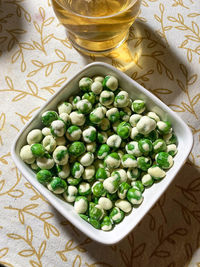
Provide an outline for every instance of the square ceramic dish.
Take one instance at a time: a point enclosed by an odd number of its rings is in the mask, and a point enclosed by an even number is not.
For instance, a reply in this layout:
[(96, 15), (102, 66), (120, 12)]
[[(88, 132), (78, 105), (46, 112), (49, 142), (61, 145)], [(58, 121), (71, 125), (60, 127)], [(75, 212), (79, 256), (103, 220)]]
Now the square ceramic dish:
[[(86, 66), (63, 86), (56, 94), (52, 96), (49, 100), (25, 126), (19, 133), (12, 147), (12, 156), (15, 163), (18, 168), (25, 177), (62, 215), (80, 230), (94, 240), (107, 245), (113, 244), (118, 242), (126, 236), (140, 221), (155, 203), (167, 188), (185, 162), (191, 150), (193, 142), (193, 138), (190, 130), (186, 124), (175, 113), (156, 97), (136, 82), (120, 71), (109, 65), (104, 63), (96, 62)], [(114, 75), (119, 79), (120, 87), (127, 91), (131, 98), (143, 99), (146, 103), (148, 109), (155, 112), (164, 120), (168, 120), (172, 123), (174, 131), (178, 139), (178, 152), (174, 159), (174, 165), (167, 173), (166, 177), (161, 181), (145, 191), (143, 203), (136, 209), (133, 208), (132, 212), (118, 225), (115, 226), (113, 230), (106, 232), (93, 228), (90, 224), (81, 219), (77, 213), (73, 210), (73, 206), (69, 204), (52, 193), (36, 180), (34, 172), (19, 157), (20, 148), (25, 144), (27, 134), (34, 128), (42, 128), (41, 120), (40, 119), (43, 112), (47, 110), (55, 110), (59, 102), (68, 98), (69, 96), (79, 94), (78, 83), (81, 78), (85, 76), (92, 77), (96, 75)]]

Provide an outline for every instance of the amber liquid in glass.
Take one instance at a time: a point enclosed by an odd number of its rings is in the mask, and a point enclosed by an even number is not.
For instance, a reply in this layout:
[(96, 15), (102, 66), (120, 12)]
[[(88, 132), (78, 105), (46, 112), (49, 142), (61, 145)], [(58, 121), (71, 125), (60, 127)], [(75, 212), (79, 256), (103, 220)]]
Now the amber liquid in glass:
[(138, 14), (141, 0), (52, 0), (54, 10), (60, 22), (67, 28), (70, 40), (79, 49), (88, 51), (101, 52), (115, 48), (126, 39), (130, 27), (135, 20)]

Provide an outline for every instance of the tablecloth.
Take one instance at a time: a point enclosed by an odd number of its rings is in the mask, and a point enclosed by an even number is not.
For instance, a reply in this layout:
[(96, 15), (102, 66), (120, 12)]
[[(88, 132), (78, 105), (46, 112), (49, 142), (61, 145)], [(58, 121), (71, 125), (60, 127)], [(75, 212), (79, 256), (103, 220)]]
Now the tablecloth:
[[(100, 58), (93, 55), (84, 56), (74, 49), (67, 38), (65, 29), (55, 17), (50, 0), (0, 0), (0, 263), (10, 266), (21, 267), (27, 266), (38, 267), (70, 266), (77, 267), (111, 267), (164, 266), (169, 267), (200, 266), (200, 128), (200, 2), (196, 0), (143, 0), (139, 17), (131, 28), (128, 42), (115, 51)], [(163, 101), (185, 121), (191, 129), (194, 137), (194, 146), (187, 162), (164, 194), (134, 230), (120, 243), (110, 246), (104, 246), (94, 242), (78, 230), (58, 213), (26, 180), (17, 169), (12, 160), (10, 152), (12, 143), (18, 132), (42, 105), (71, 77), (88, 63), (99, 60), (109, 63), (122, 70), (153, 93)]]

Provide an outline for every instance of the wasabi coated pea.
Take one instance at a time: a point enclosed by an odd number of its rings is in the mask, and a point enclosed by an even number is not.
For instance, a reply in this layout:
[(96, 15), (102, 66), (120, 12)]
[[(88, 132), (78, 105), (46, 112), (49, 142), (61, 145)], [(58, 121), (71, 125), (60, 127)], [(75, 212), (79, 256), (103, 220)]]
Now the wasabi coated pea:
[(63, 113), (70, 114), (72, 110), (72, 105), (68, 102), (61, 102), (58, 106), (58, 113), (61, 114)]
[(107, 89), (113, 91), (117, 90), (118, 86), (118, 80), (113, 76), (106, 76), (103, 81), (103, 85), (104, 89)]
[(77, 213), (85, 213), (87, 211), (88, 207), (88, 201), (86, 197), (82, 196), (77, 196), (79, 197), (76, 197), (74, 204), (74, 208)]
[(172, 131), (171, 124), (169, 121), (158, 121), (157, 123), (157, 127), (160, 133), (163, 134), (167, 134), (171, 132)]
[(126, 151), (128, 154), (132, 154), (132, 155), (137, 157), (142, 155), (142, 153), (139, 148), (138, 143), (137, 141), (132, 141), (125, 146)]
[(157, 153), (166, 151), (166, 144), (164, 140), (162, 139), (157, 139), (153, 144), (153, 149), (154, 153)]
[(77, 107), (78, 111), (84, 114), (88, 114), (92, 109), (92, 104), (86, 99), (82, 99), (84, 100), (80, 100), (77, 104)]
[(31, 146), (31, 150), (32, 154), (36, 157), (43, 157), (45, 153), (45, 149), (43, 145), (41, 144), (36, 143), (32, 145)]
[(96, 139), (96, 129), (92, 126), (88, 126), (85, 130), (84, 128), (82, 135), (83, 135), (83, 139), (86, 143), (90, 143), (95, 141)]
[(52, 137), (54, 136), (48, 135), (47, 136), (46, 135), (42, 141), (42, 144), (44, 148), (47, 152), (53, 152), (55, 150), (57, 143), (56, 145), (56, 140)]
[(52, 192), (56, 194), (61, 194), (65, 191), (67, 187), (67, 183), (65, 181), (58, 177), (54, 177), (53, 179), (47, 186), (50, 191), (54, 191)]
[(81, 164), (85, 167), (89, 166), (93, 163), (94, 159), (94, 154), (90, 152), (88, 152), (84, 153), (84, 154), (80, 156), (79, 160)]
[(98, 125), (100, 129), (100, 130), (104, 131), (108, 131), (110, 128), (110, 122), (107, 118), (103, 118), (99, 125)]
[(124, 107), (120, 112), (120, 117), (122, 121), (124, 121), (129, 122), (131, 114), (132, 114), (131, 109), (128, 107)]
[(123, 139), (127, 139), (129, 137), (131, 130), (130, 124), (126, 122), (122, 122), (118, 125), (117, 130), (117, 134)]
[(104, 231), (110, 231), (112, 228), (112, 222), (110, 218), (111, 217), (105, 216), (102, 221), (101, 224), (101, 229)]
[(137, 160), (133, 155), (129, 154), (124, 154), (122, 157), (122, 165), (126, 168), (133, 168), (137, 167)]
[(95, 172), (95, 168), (92, 164), (91, 166), (85, 168), (84, 172), (82, 177), (83, 177), (84, 180), (88, 180), (89, 181), (94, 178)]
[(110, 177), (106, 179), (105, 179), (103, 183), (103, 186), (106, 191), (111, 194), (115, 193), (117, 191), (120, 184), (120, 179), (115, 177)]
[(104, 77), (102, 76), (98, 76), (98, 75), (94, 77), (93, 76), (93, 81), (96, 82), (97, 81), (103, 83)]
[(153, 119), (157, 122), (161, 120), (160, 119), (158, 115), (154, 112), (149, 112), (148, 111), (147, 116)]
[(152, 142), (148, 139), (145, 138), (140, 140), (139, 139), (138, 144), (139, 150), (141, 151), (143, 155), (147, 156), (148, 155), (152, 152), (153, 148)]
[(121, 222), (124, 218), (125, 214), (124, 216), (124, 212), (117, 207), (114, 207), (111, 212), (109, 216), (112, 221), (117, 224)]
[(81, 176), (80, 178), (78, 178), (68, 177), (67, 180), (68, 184), (72, 185), (73, 186), (77, 186), (82, 180)]
[(76, 195), (77, 197), (78, 192), (77, 188), (74, 186), (71, 185), (69, 186), (68, 187), (63, 194), (63, 196), (66, 201), (71, 203), (75, 201)]
[(142, 115), (137, 114), (134, 114), (130, 117), (129, 121), (132, 127), (135, 127), (140, 119), (142, 118)]
[(60, 165), (64, 165), (68, 163), (68, 161), (69, 157), (67, 148), (64, 146), (60, 146), (56, 147), (56, 148), (53, 153), (53, 158), (56, 163)]
[(81, 100), (80, 96), (78, 96), (72, 97), (74, 96), (70, 97), (70, 101), (72, 105), (73, 110), (74, 109), (77, 109), (77, 103)]
[(90, 93), (85, 93), (82, 98), (83, 99), (89, 100), (88, 101), (92, 104), (90, 105), (94, 105), (96, 101), (96, 98), (94, 93), (92, 92), (88, 92)]
[(148, 174), (151, 175), (152, 178), (156, 180), (159, 180), (165, 177), (166, 175), (165, 171), (163, 171), (158, 165), (154, 165), (148, 169)]
[(42, 130), (42, 135), (46, 136), (45, 137), (49, 135), (51, 135), (51, 131), (49, 127), (44, 127)]
[(100, 197), (105, 194), (105, 190), (102, 182), (98, 181), (94, 183), (92, 187), (92, 192), (94, 196), (99, 197)]
[(138, 205), (142, 203), (143, 199), (142, 193), (137, 189), (136, 188), (132, 188), (130, 189), (129, 189), (127, 193), (127, 197), (128, 201), (132, 203), (134, 205)]
[(103, 144), (103, 146), (102, 144), (97, 152), (97, 157), (100, 159), (104, 159), (110, 152), (110, 148), (107, 144)]
[(67, 179), (65, 178), (69, 177), (70, 173), (70, 168), (69, 164), (64, 164), (66, 165), (58, 165), (56, 166), (57, 170), (58, 177), (62, 178), (63, 179)]
[(103, 87), (102, 82), (98, 81), (94, 81), (96, 82), (93, 82), (91, 86), (91, 90), (95, 95), (99, 95), (103, 89)]
[(110, 122), (113, 123), (119, 120), (120, 118), (120, 114), (117, 108), (113, 108), (109, 109), (106, 113), (106, 115)]
[(107, 142), (108, 136), (106, 132), (99, 132), (97, 135), (97, 141), (102, 144)]
[(101, 122), (103, 119), (105, 115), (102, 107), (98, 107), (92, 111), (89, 116), (90, 121), (95, 124), (97, 124), (101, 123)]
[(95, 203), (90, 202), (89, 207), (89, 217), (98, 221), (102, 219), (104, 215), (104, 211), (102, 207), (100, 205), (96, 205)]
[(132, 207), (130, 203), (126, 200), (119, 199), (115, 202), (115, 206), (119, 208), (121, 210), (126, 213), (129, 213), (132, 209)]
[(102, 105), (106, 106), (106, 107), (111, 105), (113, 103), (114, 99), (114, 93), (110, 91), (104, 90), (103, 90), (100, 95), (100, 96), (99, 100)]
[(106, 197), (112, 201), (114, 204), (114, 200), (115, 202), (118, 198), (118, 195), (116, 191), (115, 193), (109, 194), (111, 193), (107, 193), (106, 196)]
[(40, 157), (36, 159), (36, 162), (39, 168), (42, 169), (48, 169), (46, 170), (52, 169), (55, 163), (53, 159), (51, 158), (46, 158), (45, 156), (43, 157), (40, 158)]
[(93, 82), (91, 78), (87, 77), (83, 77), (79, 82), (79, 87), (81, 91), (85, 92), (89, 92), (91, 90), (91, 86)]
[(172, 167), (173, 163), (173, 157), (167, 153), (165, 152), (160, 152), (155, 156), (156, 162), (160, 168), (164, 169), (168, 169)]
[(137, 128), (135, 127), (134, 126), (131, 130), (131, 132), (130, 136), (132, 140), (137, 141), (139, 141), (142, 137), (143, 139), (143, 135), (140, 133), (139, 132)]
[(71, 173), (74, 178), (80, 178), (82, 175), (84, 171), (84, 167), (78, 162), (76, 162), (72, 165), (71, 169)]
[(156, 128), (156, 124), (155, 120), (152, 119), (147, 116), (142, 116), (142, 117), (138, 122), (136, 126), (139, 133), (146, 135), (148, 134)]
[(152, 131), (148, 134), (144, 136), (146, 138), (152, 141), (153, 142), (154, 142), (159, 138), (159, 134), (157, 130), (156, 129)]
[(94, 142), (90, 143), (87, 143), (86, 146), (86, 150), (89, 152), (94, 153), (96, 150), (96, 143)]
[(100, 222), (99, 221), (92, 218), (88, 218), (88, 221), (94, 228), (99, 229), (100, 229), (101, 225), (100, 227)]
[(117, 128), (118, 126), (121, 122), (122, 121), (118, 121), (112, 124), (112, 129), (113, 127), (114, 132), (117, 132)]
[(35, 162), (30, 165), (32, 170), (37, 173), (38, 171), (39, 173), (40, 169)]
[(107, 170), (104, 169), (106, 168), (98, 168), (96, 172), (95, 177), (97, 180), (102, 181), (104, 180), (110, 176), (110, 172)]
[(60, 137), (64, 135), (66, 130), (66, 126), (64, 122), (61, 120), (54, 120), (51, 124), (50, 128), (51, 130), (52, 135), (56, 137)]
[(37, 171), (36, 177), (38, 181), (42, 184), (46, 186), (48, 184), (52, 181), (53, 177), (52, 179), (52, 175), (50, 171), (49, 170), (45, 170), (46, 169), (42, 170), (41, 169), (38, 173)]
[(142, 176), (141, 180), (142, 184), (146, 187), (150, 187), (154, 182), (153, 179), (150, 174), (146, 174)]
[(30, 131), (28, 135), (27, 136), (27, 143), (30, 145), (36, 143), (40, 143), (43, 137), (42, 132), (40, 129), (35, 129), (31, 131)]
[(138, 168), (144, 171), (147, 171), (149, 167), (150, 168), (152, 164), (152, 162), (151, 158), (147, 157), (139, 157), (138, 156), (137, 161)]
[(107, 143), (107, 145), (110, 147), (115, 149), (120, 147), (122, 139), (121, 138), (121, 137), (115, 134), (113, 136), (112, 134), (109, 138), (108, 136)]
[(128, 183), (124, 182), (120, 184), (118, 191), (118, 195), (120, 199), (125, 199), (126, 197), (126, 195), (128, 191), (131, 187)]
[(111, 153), (107, 156), (106, 157), (104, 161), (105, 168), (106, 167), (110, 169), (117, 168), (120, 166), (120, 158), (118, 154), (119, 153), (114, 152), (112, 153)]
[(131, 182), (131, 185), (132, 187), (137, 189), (141, 192), (145, 191), (144, 190), (144, 187), (141, 181), (138, 180), (136, 181)]
[(121, 169), (117, 169), (111, 173), (111, 176), (117, 178), (121, 179), (120, 180), (120, 183), (128, 181), (127, 180), (127, 174), (125, 170)]
[(82, 130), (80, 129), (81, 128), (75, 125), (73, 125), (69, 127), (66, 132), (66, 136), (68, 140), (73, 141), (77, 141), (81, 138), (82, 134)]
[(89, 222), (89, 217), (87, 215), (83, 214), (79, 214), (80, 217), (87, 222)]
[(120, 108), (127, 107), (129, 104), (129, 96), (127, 92), (125, 91), (120, 91), (116, 96), (114, 100), (114, 106)]
[(137, 180), (140, 176), (141, 175), (141, 171), (137, 168), (129, 168), (127, 172), (127, 176), (129, 180), (133, 181)]
[(167, 153), (172, 156), (174, 157), (175, 156), (177, 152), (177, 148), (175, 144), (171, 144), (167, 146)]
[(176, 146), (177, 142), (177, 138), (175, 134), (173, 133), (169, 133), (165, 135), (164, 134), (163, 138), (167, 145), (171, 144), (175, 144)]
[(134, 112), (138, 114), (140, 114), (144, 112), (146, 108), (145, 103), (143, 100), (134, 100), (131, 107), (133, 111)]
[(35, 158), (31, 150), (31, 146), (30, 145), (26, 145), (22, 147), (20, 151), (20, 156), (23, 161), (28, 164), (30, 164), (34, 163), (35, 159)]
[(66, 127), (69, 127), (71, 125), (71, 121), (70, 116), (66, 113), (62, 113), (59, 115), (59, 119), (61, 120), (65, 123)]
[(111, 200), (108, 198), (104, 197), (100, 197), (98, 201), (98, 204), (105, 210), (110, 210), (111, 209), (113, 205)]
[(85, 182), (81, 182), (79, 185), (78, 190), (79, 195), (81, 196), (85, 196), (90, 194), (91, 192), (91, 188), (90, 184)]
[(86, 149), (84, 144), (83, 142), (75, 141), (77, 142), (73, 142), (69, 147), (69, 154), (70, 154), (77, 157), (81, 155), (85, 152)]
[(50, 126), (53, 121), (58, 119), (58, 115), (57, 112), (53, 111), (47, 111), (42, 114), (42, 119), (41, 117), (42, 123), (46, 126)]
[(68, 116), (70, 116), (71, 122), (73, 125), (81, 126), (84, 125), (85, 121), (85, 115), (78, 111), (74, 111)]

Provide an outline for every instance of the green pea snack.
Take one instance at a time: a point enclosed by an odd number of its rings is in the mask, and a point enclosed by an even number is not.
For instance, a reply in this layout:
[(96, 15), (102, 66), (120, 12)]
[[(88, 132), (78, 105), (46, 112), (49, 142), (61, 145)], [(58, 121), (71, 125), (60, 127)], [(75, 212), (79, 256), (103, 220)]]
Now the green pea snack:
[(98, 75), (94, 77), (81, 77), (78, 86), (80, 90), (77, 95), (71, 96), (67, 99), (62, 99), (55, 110), (46, 110), (41, 116), (42, 129), (34, 129), (29, 132), (26, 138), (26, 143), (19, 152), (21, 158), (33, 171), (38, 182), (67, 202), (73, 205), (75, 212), (92, 227), (105, 231), (110, 231), (118, 224), (134, 209), (141, 205), (144, 198), (143, 194), (146, 189), (167, 178), (167, 171), (173, 166), (174, 158), (178, 151), (178, 140), (172, 128), (171, 122), (163, 119), (153, 111), (147, 109), (144, 99), (131, 98), (129, 93), (124, 88), (120, 88), (120, 81), (112, 75), (103, 76)]

